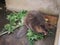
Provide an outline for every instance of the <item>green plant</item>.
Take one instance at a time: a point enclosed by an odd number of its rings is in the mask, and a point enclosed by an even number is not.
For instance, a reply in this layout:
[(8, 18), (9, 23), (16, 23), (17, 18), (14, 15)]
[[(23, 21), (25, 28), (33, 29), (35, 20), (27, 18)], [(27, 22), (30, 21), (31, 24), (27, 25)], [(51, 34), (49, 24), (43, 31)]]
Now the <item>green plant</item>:
[(21, 24), (22, 22), (22, 20), (25, 16), (27, 12), (28, 11), (23, 10), (17, 13), (12, 13), (8, 15), (7, 14), (7, 19), (8, 19), (10, 24), (13, 25), (15, 25), (20, 22)]
[(53, 36), (55, 34), (51, 31), (53, 30), (49, 30), (48, 32), (48, 35), (45, 35), (41, 33), (36, 33), (34, 32), (30, 29), (28, 29), (27, 34), (27, 39), (29, 40), (29, 44), (32, 45), (34, 45), (34, 42), (38, 40), (40, 40), (48, 36)]
[(40, 33), (40, 34), (33, 32), (30, 28), (27, 32), (27, 37), (30, 43), (30, 45), (33, 45), (34, 43), (34, 41), (43, 39), (44, 37), (44, 35)]
[(8, 15), (7, 16), (7, 20), (10, 22), (4, 26), (4, 31), (7, 31), (8, 35), (9, 34), (15, 30), (17, 28), (21, 26), (23, 26), (23, 20), (27, 12), (26, 10), (20, 10), (22, 11), (15, 13), (17, 12), (12, 13)]
[(9, 24), (6, 24), (4, 27), (7, 32), (8, 30), (8, 35), (10, 32), (14, 32), (12, 31), (16, 28), (15, 27)]

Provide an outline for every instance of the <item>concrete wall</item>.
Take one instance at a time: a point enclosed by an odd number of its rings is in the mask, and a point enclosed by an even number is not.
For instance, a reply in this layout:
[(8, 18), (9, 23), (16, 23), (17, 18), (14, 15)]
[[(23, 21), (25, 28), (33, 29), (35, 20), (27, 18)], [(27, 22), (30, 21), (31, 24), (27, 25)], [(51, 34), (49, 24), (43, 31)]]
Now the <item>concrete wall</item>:
[(55, 40), (55, 44), (53, 45), (60, 45), (60, 0), (58, 0), (56, 1), (58, 12), (59, 10), (59, 18), (57, 28), (56, 36)]
[(54, 14), (58, 14), (57, 8), (55, 2), (54, 4), (54, 0), (6, 0), (6, 5), (7, 9), (12, 10), (18, 11), (22, 9), (27, 10), (39, 10), (46, 13)]

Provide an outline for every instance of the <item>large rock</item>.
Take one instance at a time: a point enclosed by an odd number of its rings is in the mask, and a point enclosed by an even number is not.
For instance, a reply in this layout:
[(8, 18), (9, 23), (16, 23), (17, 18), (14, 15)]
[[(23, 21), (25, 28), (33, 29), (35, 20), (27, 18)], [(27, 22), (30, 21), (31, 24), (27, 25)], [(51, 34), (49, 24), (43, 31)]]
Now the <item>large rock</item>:
[(42, 12), (52, 14), (58, 14), (58, 11), (56, 5), (55, 0), (6, 0), (6, 5), (7, 9), (12, 10), (18, 11), (22, 9), (30, 11), (28, 10), (40, 10)]

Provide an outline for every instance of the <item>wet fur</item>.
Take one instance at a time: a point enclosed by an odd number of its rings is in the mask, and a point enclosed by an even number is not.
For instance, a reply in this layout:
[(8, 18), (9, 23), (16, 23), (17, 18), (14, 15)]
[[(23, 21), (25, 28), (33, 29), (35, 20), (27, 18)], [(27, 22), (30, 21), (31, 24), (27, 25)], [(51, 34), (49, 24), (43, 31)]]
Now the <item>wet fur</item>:
[(25, 16), (24, 25), (26, 25), (27, 28), (29, 28), (38, 33), (44, 33), (46, 36), (47, 32), (47, 29), (45, 25), (46, 25), (45, 20), (43, 14), (38, 11), (29, 11), (26, 17)]

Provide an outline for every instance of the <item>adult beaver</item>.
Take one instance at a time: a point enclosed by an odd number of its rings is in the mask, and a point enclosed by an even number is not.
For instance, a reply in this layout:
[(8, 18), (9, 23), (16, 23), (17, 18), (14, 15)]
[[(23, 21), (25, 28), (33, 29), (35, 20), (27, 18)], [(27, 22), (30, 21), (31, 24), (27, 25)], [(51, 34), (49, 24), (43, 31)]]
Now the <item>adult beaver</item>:
[(29, 28), (38, 33), (44, 33), (44, 35), (47, 35), (47, 32), (48, 28), (46, 26), (47, 24), (45, 19), (43, 15), (44, 15), (44, 14), (38, 11), (29, 11), (27, 15), (25, 17), (24, 21), (24, 25), (28, 28)]

